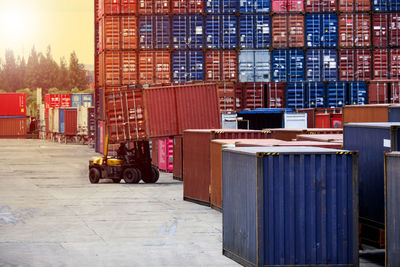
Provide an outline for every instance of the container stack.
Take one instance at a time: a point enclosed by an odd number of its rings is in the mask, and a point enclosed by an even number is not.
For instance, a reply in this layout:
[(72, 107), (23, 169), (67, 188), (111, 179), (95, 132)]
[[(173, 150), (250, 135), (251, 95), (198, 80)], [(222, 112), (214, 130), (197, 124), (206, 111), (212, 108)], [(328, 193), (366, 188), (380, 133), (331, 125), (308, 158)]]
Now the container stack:
[(24, 139), (27, 135), (27, 129), (26, 106), (26, 93), (1, 93), (0, 96), (0, 138), (19, 138)]

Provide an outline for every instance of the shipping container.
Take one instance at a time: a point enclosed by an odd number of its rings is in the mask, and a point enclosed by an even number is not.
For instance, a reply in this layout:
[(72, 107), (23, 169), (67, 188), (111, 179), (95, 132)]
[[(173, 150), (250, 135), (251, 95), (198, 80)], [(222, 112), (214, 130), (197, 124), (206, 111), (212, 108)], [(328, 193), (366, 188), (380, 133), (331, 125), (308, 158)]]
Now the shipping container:
[(83, 106), (79, 106), (76, 110), (77, 110), (77, 135), (84, 136), (88, 136), (89, 134), (89, 120), (90, 116), (89, 112), (89, 108)]
[(332, 49), (309, 49), (306, 53), (305, 59), (306, 75), (306, 80), (316, 82), (331, 81), (336, 81), (338, 78), (338, 54), (336, 50)]
[(255, 147), (253, 148), (244, 148), (224, 149), (223, 155), (223, 254), (241, 264), (249, 266), (318, 266), (337, 265), (358, 266), (358, 193), (357, 154), (352, 152), (318, 148), (296, 147)]
[(400, 104), (400, 82), (393, 82), (392, 84), (391, 82), (390, 95), (390, 103), (396, 104)]
[(385, 192), (385, 235), (386, 245), (385, 266), (400, 266), (400, 224), (399, 226), (400, 211), (398, 203), (400, 203), (400, 195), (397, 193), (400, 192), (400, 181), (399, 183), (400, 171), (399, 167), (400, 165), (400, 153), (396, 152), (391, 153), (387, 153), (385, 156), (385, 186), (384, 184)]
[(26, 94), (24, 93), (0, 93), (0, 116), (26, 116)]
[(185, 130), (183, 136), (183, 170), (184, 192), (184, 199), (193, 201), (208, 205), (210, 204), (210, 186), (211, 164), (210, 157), (211, 141), (215, 139), (260, 139), (267, 138), (268, 134), (261, 131), (231, 130)]
[(77, 135), (77, 109), (75, 108), (65, 108), (64, 110), (64, 114), (65, 130), (64, 135), (75, 136)]
[(378, 81), (376, 82), (370, 82), (368, 85), (368, 103), (371, 104), (385, 104), (389, 103), (389, 96), (390, 84), (387, 82), (382, 82)]
[(393, 151), (399, 151), (400, 145), (398, 138), (400, 134), (400, 123), (350, 123), (344, 125), (344, 149), (349, 149), (359, 151), (359, 176), (360, 180), (359, 187), (359, 213), (361, 226), (361, 241), (369, 240), (374, 245), (379, 247), (382, 243), (379, 237), (384, 229), (384, 152)]
[(95, 108), (91, 107), (92, 108), (88, 108), (88, 134), (89, 138), (95, 138), (96, 130), (96, 125), (95, 112)]
[[(339, 15), (339, 47), (367, 47), (371, 46), (371, 16), (367, 13), (361, 13), (359, 14), (343, 14)], [(361, 0), (364, 1), (370, 1), (368, 0)]]
[(171, 48), (170, 40), (171, 42), (170, 29), (170, 21), (169, 17), (165, 15), (160, 15), (150, 16), (144, 15), (146, 16), (140, 16), (138, 20), (139, 44), (140, 49), (154, 49)]
[(123, 85), (133, 85), (137, 84), (137, 71), (138, 67), (137, 58), (137, 53), (136, 53), (132, 51), (125, 51), (120, 53), (122, 54), (120, 55), (121, 59), (121, 80)]
[(342, 144), (343, 142), (343, 130), (342, 133), (330, 134), (303, 134), (297, 135), (296, 139), (300, 141), (306, 141), (323, 142), (334, 143), (338, 143)]
[(308, 1), (304, 1), (305, 9), (306, 12), (335, 12), (337, 9), (337, 0), (306, 0)]
[(327, 106), (330, 108), (338, 108), (343, 106), (346, 104), (347, 92), (347, 86), (345, 82), (329, 82), (327, 85)]
[[(394, 47), (399, 47), (400, 45), (400, 13), (392, 13), (390, 14), (389, 15), (389, 46)], [(397, 10), (395, 11), (400, 11), (400, 2), (397, 0), (393, 0), (392, 3), (396, 1), (397, 1)]]
[(239, 24), (238, 28), (239, 36), (239, 48), (250, 49), (259, 48), (261, 49), (270, 47), (271, 43), (270, 17), (270, 16), (266, 14), (249, 15), (248, 14), (244, 15), (239, 15)]
[(96, 124), (96, 133), (95, 142), (96, 140), (95, 147), (95, 151), (102, 154), (104, 153), (104, 149), (105, 131), (104, 122), (102, 121), (97, 121)]
[(236, 110), (236, 97), (235, 99), (236, 84), (234, 83), (229, 83), (225, 82), (223, 83), (218, 83), (217, 86), (218, 95), (219, 101), (220, 113), (225, 114), (230, 114), (235, 112)]
[(171, 0), (171, 10), (173, 14), (196, 14), (203, 13), (204, 11), (204, 1), (202, 0)]
[(367, 104), (367, 84), (364, 82), (349, 82), (348, 84), (349, 88), (349, 92), (347, 104), (352, 105), (363, 105)]
[(64, 134), (65, 130), (65, 108), (59, 108), (58, 111), (59, 116), (58, 121), (59, 126), (58, 127), (58, 133)]
[(205, 68), (206, 74), (205, 81), (212, 81), (217, 82), (226, 81), (237, 82), (237, 72), (238, 68), (237, 64), (238, 60), (237, 52), (234, 50), (207, 50), (205, 56)]
[(275, 12), (299, 12), (304, 11), (304, 5), (303, 0), (271, 0), (272, 11)]
[(304, 52), (299, 49), (292, 49), (288, 50), (273, 50), (272, 55), (272, 81), (280, 81), (284, 82), (286, 81), (293, 82), (297, 82), (304, 81), (305, 77), (304, 76)]
[(390, 74), (389, 74), (391, 79), (396, 81), (400, 80), (400, 49), (391, 49), (390, 52), (390, 68), (389, 70)]
[(236, 0), (204, 0), (205, 4), (205, 11), (206, 13), (217, 14), (221, 14), (236, 13), (238, 6), (237, 8), (238, 1)]
[(71, 107), (77, 107), (81, 106), (88, 107), (92, 107), (93, 105), (93, 95), (91, 94), (72, 94), (71, 97)]
[(344, 12), (351, 12), (370, 11), (371, 9), (371, 2), (373, 1), (367, 0), (340, 0), (339, 3), (339, 11)]
[(265, 87), (268, 83), (257, 83), (253, 82), (255, 83), (241, 83), (237, 85), (240, 89), (242, 92), (242, 109), (249, 109), (264, 108), (265, 106)]
[(271, 56), (269, 50), (241, 50), (238, 57), (239, 59), (238, 67), (239, 75), (239, 82), (267, 82), (271, 81), (271, 65), (270, 60)]
[(205, 31), (206, 41), (206, 48), (213, 49), (221, 48), (228, 49), (237, 48), (237, 18), (233, 15), (211, 15), (206, 17)]
[[(107, 16), (102, 18), (99, 22), (99, 51), (100, 53), (106, 50), (116, 50), (121, 49), (121, 44), (120, 40), (121, 34), (121, 18), (113, 16)], [(132, 31), (135, 31), (137, 29), (137, 25), (132, 23), (130, 26), (132, 27)]]
[(237, 114), (223, 114), (222, 112), (221, 117), (221, 128), (223, 129), (236, 130), (238, 129), (238, 125)]
[(270, 0), (240, 0), (239, 3), (239, 12), (242, 13), (248, 13), (265, 12), (269, 12), (270, 10)]
[(151, 147), (150, 149), (151, 151), (152, 165), (158, 167), (159, 163), (159, 155), (158, 151), (159, 147), (158, 143), (160, 139), (151, 139), (149, 143), (149, 146), (151, 142)]
[(120, 0), (99, 0), (98, 3), (99, 3), (98, 6), (97, 12), (98, 18), (100, 18), (104, 15), (111, 15), (118, 14), (121, 12), (120, 9)]
[(173, 179), (179, 180), (183, 180), (183, 138), (180, 134), (180, 136), (174, 136), (173, 155)]
[(309, 108), (322, 108), (326, 106), (326, 102), (325, 87), (323, 83), (319, 82), (309, 82), (311, 83), (307, 83), (306, 90), (306, 96), (307, 94), (306, 102), (306, 106)]
[(171, 60), (170, 56), (171, 56), (170, 52), (166, 51), (140, 51), (139, 54), (139, 84), (154, 84), (171, 83)]
[(316, 126), (314, 127), (323, 128), (331, 128), (331, 114), (327, 113), (318, 113), (316, 114), (315, 115), (315, 122)]
[[(341, 110), (337, 108), (308, 108), (304, 109), (297, 109), (296, 111), (300, 113), (307, 113), (307, 117), (308, 121), (307, 126), (308, 124), (308, 128), (324, 128), (322, 127), (317, 127), (316, 116), (316, 114), (328, 114), (332, 117), (334, 115), (342, 116), (341, 111)], [(341, 127), (331, 127), (334, 128), (343, 128)]]
[(381, 48), (388, 47), (389, 43), (389, 19), (390, 15), (387, 13), (377, 13), (372, 15), (372, 20), (373, 46), (379, 48)]
[(266, 83), (266, 92), (265, 90), (266, 104), (262, 107), (271, 108), (284, 108), (285, 106), (285, 85), (284, 83), (276, 82)]
[[(242, 118), (243, 120), (248, 121), (248, 125), (245, 126), (250, 128), (247, 129), (258, 130), (274, 128), (285, 128), (285, 117), (284, 117), (286, 113), (292, 113), (292, 109), (281, 109), (279, 108), (275, 109), (271, 109), (260, 108), (252, 110), (245, 110), (238, 112), (238, 117)], [(241, 129), (241, 124), (237, 126)]]
[(25, 139), (27, 135), (27, 120), (25, 116), (19, 117), (6, 117), (2, 116), (1, 118), (0, 116), (0, 139), (4, 139), (8, 138), (13, 139)]
[(381, 104), (379, 105), (371, 105), (351, 106), (347, 106), (343, 107), (343, 123), (360, 122), (400, 122), (400, 105)]
[(235, 147), (270, 147), (274, 146), (287, 147), (297, 146), (306, 147), (318, 147), (323, 148), (340, 149), (342, 148), (342, 144), (335, 143), (331, 142), (306, 141), (286, 141), (275, 139), (249, 139), (247, 140), (243, 140), (235, 142)]
[(99, 58), (100, 65), (99, 72), (99, 86), (118, 86), (122, 84), (121, 81), (121, 74), (120, 57), (121, 53), (117, 51), (110, 51), (99, 54)]
[(273, 15), (271, 20), (272, 34), (272, 48), (291, 48), (304, 47), (305, 43), (304, 34), (304, 27), (305, 29), (304, 20), (304, 15), (297, 15), (292, 14), (288, 15)]
[(289, 129), (306, 128), (307, 126), (307, 114), (303, 113), (285, 113), (284, 116), (284, 123), (283, 123), (285, 128)]
[(139, 14), (146, 14), (144, 15), (151, 14), (168, 14), (170, 10), (170, 1), (166, 0), (139, 0), (138, 3), (138, 10)]
[(204, 81), (204, 55), (203, 51), (199, 50), (176, 50), (172, 52), (171, 63), (172, 67), (172, 82), (177, 83), (182, 83), (192, 81)]
[(137, 12), (137, 0), (121, 0), (121, 13), (124, 14), (132, 14)]
[(314, 128), (310, 128), (302, 127), (304, 128), (290, 129), (286, 128), (272, 129), (264, 129), (265, 131), (269, 130), (271, 132), (271, 136), (273, 139), (277, 139), (281, 140), (288, 141), (296, 140), (297, 136), (303, 134), (313, 135), (324, 134), (330, 135), (331, 134), (342, 134), (344, 130), (340, 129), (334, 129)]
[(203, 17), (199, 15), (174, 15), (172, 18), (172, 47), (179, 49), (202, 48), (204, 47), (204, 24)]
[(371, 80), (372, 68), (372, 55), (371, 50), (363, 49), (354, 50), (352, 49), (341, 49), (339, 52), (339, 79), (342, 81), (367, 81)]
[(299, 82), (295, 83), (287, 83), (286, 88), (286, 107), (289, 108), (299, 109), (307, 107), (306, 106), (306, 84), (304, 83)]
[[(333, 48), (338, 46), (338, 18), (336, 14), (328, 14), (325, 13), (321, 14), (307, 14), (305, 17), (305, 27), (306, 43), (307, 47), (322, 47), (327, 48), (331, 47)], [(332, 2), (332, 0), (328, 0), (328, 2)], [(318, 1), (319, 4), (323, 2)], [(310, 2), (309, 0), (305, 2)]]
[(390, 60), (389, 50), (387, 49), (376, 49), (372, 51), (373, 59), (373, 79), (378, 80), (386, 80), (390, 79), (390, 75), (389, 71), (390, 67)]
[(159, 170), (163, 171), (167, 173), (172, 173), (173, 171), (173, 139), (168, 138), (158, 139), (158, 164)]

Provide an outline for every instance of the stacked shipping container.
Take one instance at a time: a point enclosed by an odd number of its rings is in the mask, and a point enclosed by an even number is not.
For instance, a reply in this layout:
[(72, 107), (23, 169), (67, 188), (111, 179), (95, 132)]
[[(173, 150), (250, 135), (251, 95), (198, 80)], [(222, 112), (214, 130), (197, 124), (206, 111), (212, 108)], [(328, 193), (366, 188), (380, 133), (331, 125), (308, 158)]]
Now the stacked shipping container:
[(26, 138), (27, 130), (26, 107), (26, 93), (0, 93), (0, 138)]

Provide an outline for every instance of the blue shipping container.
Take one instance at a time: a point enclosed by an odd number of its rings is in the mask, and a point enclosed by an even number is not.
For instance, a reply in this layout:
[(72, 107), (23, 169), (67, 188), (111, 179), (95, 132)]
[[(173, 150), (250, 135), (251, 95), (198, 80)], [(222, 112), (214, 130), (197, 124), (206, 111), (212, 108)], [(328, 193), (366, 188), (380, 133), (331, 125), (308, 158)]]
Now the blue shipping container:
[(284, 81), (295, 82), (304, 81), (304, 52), (299, 49), (286, 49), (282, 50), (274, 50), (272, 53), (272, 77), (273, 81)]
[(253, 148), (236, 148), (223, 150), (223, 202), (223, 254), (245, 266), (358, 266), (358, 199), (357, 154), (345, 151), (319, 148), (297, 147), (257, 147)]
[(214, 15), (212, 16), (207, 16), (206, 21), (206, 28), (205, 32), (206, 36), (206, 48), (237, 48), (237, 21), (235, 15)]
[(205, 0), (205, 12), (211, 14), (227, 14), (232, 13), (230, 14), (236, 13), (237, 9), (237, 0)]
[(288, 83), (286, 86), (286, 107), (296, 109), (305, 108), (307, 107), (306, 102), (306, 88), (305, 83), (299, 82), (295, 83)]
[(156, 15), (154, 16), (146, 15), (140, 17), (138, 22), (139, 34), (139, 47), (143, 49), (168, 48), (170, 47), (170, 39), (171, 41), (170, 32), (170, 20), (168, 16), (164, 15)]
[(309, 81), (333, 81), (338, 80), (338, 54), (336, 50), (332, 49), (309, 49), (306, 53), (306, 58), (305, 62), (306, 68), (306, 79)]
[(72, 94), (71, 97), (71, 107), (77, 107), (81, 106), (88, 107), (92, 107), (93, 105), (93, 96), (90, 94)]
[(306, 47), (319, 47), (324, 48), (334, 47), (338, 46), (338, 18), (336, 14), (306, 14), (305, 21)]
[(267, 82), (271, 81), (270, 51), (265, 50), (241, 50), (238, 57), (239, 61), (239, 82)]
[(239, 18), (239, 46), (242, 48), (246, 48), (250, 49), (257, 48), (266, 48), (270, 47), (271, 38), (270, 31), (270, 17), (266, 14), (261, 15), (241, 15)]
[(367, 104), (367, 84), (364, 82), (350, 82), (348, 83), (349, 87), (349, 91), (348, 104), (351, 105), (362, 105)]
[(400, 194), (399, 195), (400, 189), (400, 153), (397, 152), (387, 153), (385, 159), (385, 217), (386, 225), (385, 229), (386, 237), (386, 266), (400, 266)]
[(390, 11), (400, 11), (400, 0), (388, 0), (389, 4), (389, 7)]
[(64, 133), (65, 131), (65, 111), (64, 113), (65, 109), (63, 108), (59, 108), (59, 133)]
[(330, 108), (338, 108), (344, 106), (346, 103), (347, 88), (347, 84), (344, 82), (329, 82), (327, 86), (327, 107)]
[(264, 12), (269, 12), (270, 10), (270, 0), (239, 0), (239, 12), (244, 13)]
[(388, 11), (388, 2), (391, 0), (373, 0), (372, 3), (372, 7), (374, 11), (380, 12), (384, 12)]
[(307, 101), (306, 106), (309, 108), (324, 108), (326, 103), (325, 98), (326, 98), (325, 89), (324, 83), (318, 82), (311, 82), (307, 84)]
[(181, 48), (185, 49), (190, 48), (204, 48), (204, 26), (203, 17), (199, 15), (175, 15), (172, 20), (172, 44), (174, 48)]
[(400, 123), (350, 123), (344, 125), (344, 138), (343, 143), (344, 149), (359, 151), (359, 178), (360, 176), (359, 193), (360, 207), (359, 214), (361, 223), (384, 229), (384, 152), (393, 151), (400, 151), (399, 141), (400, 127)]
[(204, 81), (204, 53), (199, 50), (177, 50), (173, 51), (171, 60), (172, 68), (172, 81), (178, 83), (193, 81)]

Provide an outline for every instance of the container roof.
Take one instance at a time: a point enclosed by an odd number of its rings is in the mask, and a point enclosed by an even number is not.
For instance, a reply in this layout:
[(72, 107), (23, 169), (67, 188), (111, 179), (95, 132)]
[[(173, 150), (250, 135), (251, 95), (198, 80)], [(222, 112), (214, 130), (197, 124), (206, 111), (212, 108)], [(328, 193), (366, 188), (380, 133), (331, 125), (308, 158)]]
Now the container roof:
[(287, 113), (291, 113), (294, 111), (291, 109), (271, 109), (264, 108), (260, 109), (256, 109), (247, 111), (241, 111), (238, 113), (239, 115), (242, 114), (274, 114), (286, 112)]
[(246, 147), (228, 148), (223, 150), (225, 151), (242, 154), (246, 154), (255, 155), (261, 153), (273, 153), (294, 154), (335, 154), (339, 152), (350, 152), (352, 151), (342, 150), (330, 149), (315, 147), (303, 147), (299, 146), (293, 147), (280, 147), (274, 146), (276, 147)]
[(400, 128), (400, 122), (383, 122), (381, 123), (348, 123), (344, 124), (344, 127), (357, 127), (374, 128), (388, 128), (394, 126), (399, 126)]

